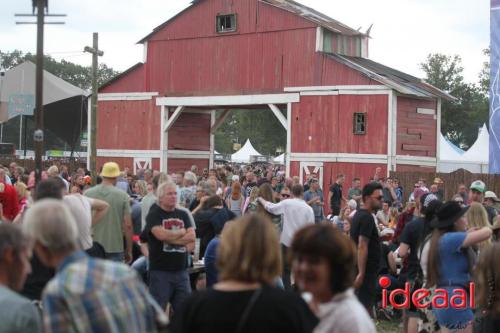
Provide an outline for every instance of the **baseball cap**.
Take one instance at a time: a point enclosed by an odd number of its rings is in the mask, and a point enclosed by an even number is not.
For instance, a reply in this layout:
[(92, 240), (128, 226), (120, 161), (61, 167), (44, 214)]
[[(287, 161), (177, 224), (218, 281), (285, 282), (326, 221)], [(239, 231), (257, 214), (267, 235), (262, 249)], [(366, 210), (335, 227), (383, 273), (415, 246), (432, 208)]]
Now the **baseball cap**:
[(491, 199), (496, 202), (500, 202), (500, 200), (493, 191), (486, 191), (484, 197), (486, 199)]
[(473, 181), (470, 187), (471, 190), (476, 190), (482, 193), (486, 192), (485, 191), (485, 183), (480, 180)]

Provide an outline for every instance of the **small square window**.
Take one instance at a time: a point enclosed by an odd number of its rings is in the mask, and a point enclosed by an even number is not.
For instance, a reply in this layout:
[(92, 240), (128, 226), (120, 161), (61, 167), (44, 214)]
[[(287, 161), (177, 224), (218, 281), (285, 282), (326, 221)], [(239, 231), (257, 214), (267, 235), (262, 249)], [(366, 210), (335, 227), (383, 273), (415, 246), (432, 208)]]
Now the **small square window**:
[(354, 113), (353, 118), (353, 133), (357, 135), (367, 134), (366, 133), (366, 113)]
[(232, 32), (236, 31), (236, 15), (234, 14), (231, 14), (227, 15), (218, 15), (216, 19), (216, 24), (217, 32), (219, 33)]

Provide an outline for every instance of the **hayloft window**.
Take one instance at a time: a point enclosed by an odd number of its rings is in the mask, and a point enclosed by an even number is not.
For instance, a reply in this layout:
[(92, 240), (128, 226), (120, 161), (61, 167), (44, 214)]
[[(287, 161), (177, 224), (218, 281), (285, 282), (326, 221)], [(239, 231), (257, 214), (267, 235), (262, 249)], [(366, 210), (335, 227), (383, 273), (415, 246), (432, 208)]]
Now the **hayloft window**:
[(354, 134), (359, 135), (366, 134), (366, 113), (354, 113), (353, 118), (353, 132)]
[(236, 14), (230, 14), (228, 15), (218, 15), (216, 19), (216, 24), (217, 32), (220, 33), (232, 32), (236, 31)]

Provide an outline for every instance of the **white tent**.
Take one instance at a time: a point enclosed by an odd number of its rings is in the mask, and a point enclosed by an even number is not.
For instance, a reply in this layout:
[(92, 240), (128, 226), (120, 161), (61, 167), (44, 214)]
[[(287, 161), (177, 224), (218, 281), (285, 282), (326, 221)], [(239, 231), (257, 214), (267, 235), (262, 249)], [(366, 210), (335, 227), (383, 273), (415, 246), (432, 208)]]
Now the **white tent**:
[(241, 163), (249, 163), (250, 161), (250, 156), (262, 156), (259, 152), (255, 150), (251, 143), (249, 139), (247, 139), (247, 140), (242, 148), (232, 155), (232, 159), (231, 157), (232, 162)]
[(488, 173), (489, 147), (489, 135), (485, 124), (483, 125), (475, 142), (467, 151), (461, 154), (461, 149), (455, 146), (441, 135), (440, 136), (439, 172), (452, 172), (459, 169), (465, 169), (472, 173)]
[(478, 137), (474, 144), (462, 155), (463, 161), (472, 165), (468, 170), (474, 173), (488, 173), (489, 165), (489, 134), (485, 123), (481, 129), (480, 129)]
[(275, 163), (284, 164), (285, 159), (285, 155), (284, 153), (280, 155), (275, 158), (274, 157), (274, 161)]

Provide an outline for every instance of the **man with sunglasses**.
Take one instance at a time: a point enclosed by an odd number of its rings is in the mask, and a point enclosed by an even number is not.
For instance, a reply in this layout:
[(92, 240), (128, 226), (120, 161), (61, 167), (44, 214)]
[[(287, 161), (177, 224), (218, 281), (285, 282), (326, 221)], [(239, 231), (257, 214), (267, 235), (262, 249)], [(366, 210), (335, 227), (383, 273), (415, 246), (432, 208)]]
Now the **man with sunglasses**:
[(363, 187), (362, 194), (362, 198), (364, 205), (363, 209), (358, 210), (353, 218), (350, 234), (351, 238), (355, 243), (357, 247), (357, 264), (358, 272), (354, 284), (358, 298), (365, 307), (373, 319), (373, 307), (375, 303), (376, 293), (376, 283), (379, 263), (381, 255), (380, 250), (380, 240), (376, 220), (374, 214), (382, 207), (383, 193), (383, 188), (381, 184), (377, 182), (371, 182)]

